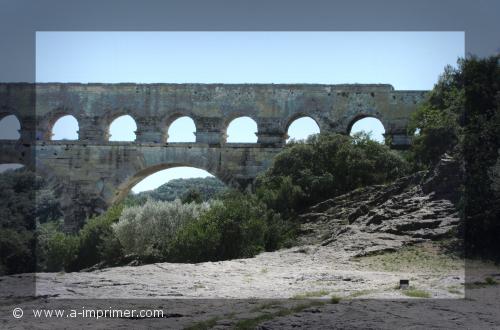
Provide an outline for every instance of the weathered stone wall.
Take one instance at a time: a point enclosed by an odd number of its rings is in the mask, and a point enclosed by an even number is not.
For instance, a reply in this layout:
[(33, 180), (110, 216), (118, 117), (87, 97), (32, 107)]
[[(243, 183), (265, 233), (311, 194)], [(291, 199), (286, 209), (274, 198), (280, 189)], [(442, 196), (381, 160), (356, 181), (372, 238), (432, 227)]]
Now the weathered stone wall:
[[(294, 120), (304, 116), (312, 117), (323, 132), (348, 133), (356, 120), (365, 117), (375, 117), (381, 121), (395, 148), (405, 147), (411, 142), (406, 132), (409, 118), (426, 95), (426, 91), (395, 91), (391, 85), (303, 85), (244, 84), (232, 85), (210, 84), (52, 84), (0, 84), (0, 117), (15, 114), (21, 122), (21, 141), (8, 141), (0, 144), (1, 162), (6, 163), (14, 162), (27, 164), (52, 180), (62, 196), (68, 226), (75, 230), (88, 215), (104, 210), (109, 204), (124, 197), (133, 185), (148, 175), (165, 168), (177, 166), (192, 166), (206, 170), (230, 185), (243, 188), (250, 184), (257, 174), (269, 167), (274, 155), (281, 150), (286, 140), (288, 127)], [(254, 144), (238, 144), (226, 143), (226, 130), (230, 121), (242, 115), (256, 120), (258, 141)], [(196, 124), (196, 143), (167, 143), (168, 126), (180, 116), (189, 116)], [(108, 142), (110, 122), (122, 115), (131, 115), (137, 123), (136, 142)], [(65, 115), (73, 115), (79, 122), (79, 141), (51, 141), (52, 128), (57, 119)]]
[(70, 114), (79, 121), (81, 141), (104, 142), (108, 140), (108, 127), (114, 119), (125, 114), (131, 115), (137, 122), (138, 142), (162, 143), (166, 141), (166, 133), (169, 125), (179, 116), (189, 116), (194, 120), (197, 131), (197, 142), (215, 144), (224, 143), (225, 131), (230, 121), (240, 116), (249, 116), (257, 122), (259, 143), (283, 143), (286, 138), (286, 132), (291, 122), (299, 117), (309, 116), (317, 122), (321, 130), (348, 133), (353, 123), (358, 119), (369, 116), (378, 118), (383, 123), (387, 135), (394, 136), (396, 144), (406, 144), (406, 128), (409, 116), (425, 96), (426, 91), (395, 91), (391, 85), (291, 85), (253, 84), (243, 85), (199, 84), (36, 84), (36, 118), (29, 118), (31, 109), (27, 103), (34, 101), (28, 84), (0, 84), (0, 114), (15, 113), (23, 123), (36, 119), (37, 135), (38, 140), (50, 140), (52, 126), (59, 117)]

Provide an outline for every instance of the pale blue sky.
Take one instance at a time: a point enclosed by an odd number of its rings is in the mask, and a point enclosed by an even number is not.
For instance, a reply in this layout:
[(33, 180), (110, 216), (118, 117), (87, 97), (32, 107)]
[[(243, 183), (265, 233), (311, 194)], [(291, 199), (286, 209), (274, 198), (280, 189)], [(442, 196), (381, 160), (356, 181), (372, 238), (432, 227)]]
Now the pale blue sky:
[[(396, 89), (425, 90), (431, 89), (445, 66), (449, 64), (454, 65), (457, 59), (464, 56), (464, 32), (459, 32), (36, 32), (36, 82), (163, 83), (321, 83), (328, 84), (351, 83), (391, 83)], [(145, 179), (134, 188), (135, 192), (151, 189), (175, 177), (201, 176), (199, 170), (178, 168), (159, 172)], [(256, 124), (249, 119), (240, 119), (228, 128), (228, 141), (256, 142)], [(194, 125), (189, 118), (181, 118), (169, 128), (169, 142), (184, 141), (194, 141)], [(121, 119), (110, 128), (111, 140), (135, 140), (135, 124), (131, 118)], [(289, 135), (297, 139), (303, 138), (319, 130), (313, 120), (304, 119), (290, 127)], [(353, 126), (353, 131), (371, 131), (374, 139), (382, 140), (383, 128), (378, 121), (368, 118)], [(54, 138), (76, 138), (77, 124), (68, 120), (64, 120), (54, 128)], [(9, 119), (0, 122), (0, 136), (13, 136), (16, 130), (14, 121)]]

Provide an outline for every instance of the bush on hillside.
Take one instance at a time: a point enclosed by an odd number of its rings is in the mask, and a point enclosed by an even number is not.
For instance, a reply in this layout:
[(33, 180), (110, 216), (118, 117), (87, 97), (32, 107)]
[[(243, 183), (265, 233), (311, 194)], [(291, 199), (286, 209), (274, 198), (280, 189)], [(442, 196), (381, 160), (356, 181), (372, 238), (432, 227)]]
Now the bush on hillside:
[(143, 206), (130, 207), (124, 210), (120, 217), (120, 219), (113, 227), (114, 232), (120, 243), (123, 247), (125, 254), (134, 254), (146, 259), (161, 260), (166, 256), (168, 249), (168, 245), (175, 235), (180, 226), (186, 223), (193, 221), (210, 208), (210, 204), (206, 203), (194, 203), (184, 204), (179, 200), (168, 202), (148, 200)]
[(192, 262), (215, 261), (251, 257), (265, 250), (269, 251), (282, 247), (292, 236), (293, 226), (282, 221), (280, 217), (267, 209), (265, 205), (257, 199), (255, 195), (233, 192), (226, 194), (220, 203), (215, 203), (210, 209), (195, 220), (187, 223), (180, 228), (170, 246), (169, 251), (169, 260), (180, 262)]
[(2, 202), (0, 209), (0, 274), (10, 274), (36, 271), (36, 263), (35, 248), (36, 244), (35, 230), (37, 222), (43, 223), (61, 216), (60, 210), (54, 194), (48, 187), (47, 183), (41, 178), (25, 168), (10, 170), (0, 173), (0, 198)]
[[(109, 243), (114, 240), (115, 234), (111, 226), (118, 221), (123, 211), (123, 205), (118, 204), (112, 206), (104, 213), (89, 219), (78, 233), (79, 245), (78, 254), (73, 266), (74, 269), (81, 269), (90, 267), (102, 261), (106, 261), (104, 255), (113, 255), (117, 256), (121, 255), (121, 247), (116, 245), (110, 246)], [(109, 250), (112, 248), (116, 250)]]
[(396, 152), (384, 145), (372, 140), (365, 134), (359, 134), (352, 137), (339, 134), (321, 134), (310, 137), (306, 142), (296, 142), (291, 144), (276, 156), (270, 169), (257, 179), (257, 194), (270, 208), (280, 213), (285, 217), (290, 217), (316, 202), (345, 193), (354, 189), (370, 185), (387, 183), (409, 172), (409, 164)]
[(85, 268), (90, 267), (103, 261), (113, 264), (122, 257), (122, 250), (121, 246), (114, 244), (116, 240), (114, 233), (111, 226), (118, 220), (123, 208), (120, 204), (111, 207), (103, 214), (89, 219), (77, 234), (69, 234), (62, 232), (62, 221), (52, 221), (37, 225), (37, 267), (38, 271), (77, 271)]

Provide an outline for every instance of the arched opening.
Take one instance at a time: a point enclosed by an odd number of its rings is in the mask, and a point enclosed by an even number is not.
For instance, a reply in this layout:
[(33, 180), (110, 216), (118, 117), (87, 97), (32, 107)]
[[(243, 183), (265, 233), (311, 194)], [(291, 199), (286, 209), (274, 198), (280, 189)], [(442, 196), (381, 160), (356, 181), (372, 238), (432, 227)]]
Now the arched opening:
[(213, 199), (219, 193), (226, 188), (225, 184), (208, 172), (199, 168), (184, 166), (178, 166), (157, 171), (144, 177), (141, 176), (139, 181), (132, 186), (129, 194), (129, 198), (143, 201), (148, 198), (159, 200), (173, 200), (177, 198), (181, 199), (191, 192), (195, 192), (203, 200)]
[(135, 120), (129, 115), (123, 115), (118, 117), (112, 121), (109, 127), (109, 141), (136, 141), (136, 134), (137, 126)]
[(79, 138), (78, 132), (79, 128), (79, 125), (77, 120), (74, 116), (70, 115), (64, 115), (57, 120), (52, 127), (52, 131), (51, 140), (78, 140)]
[(288, 137), (286, 142), (306, 140), (309, 136), (320, 133), (320, 128), (316, 121), (310, 117), (305, 116), (303, 117), (299, 117), (289, 124), (287, 131), (287, 135)]
[(0, 164), (0, 173), (4, 173), (8, 171), (11, 171), (19, 169), (24, 167), (24, 165), (23, 164), (15, 163), (6, 163), (4, 164)]
[(245, 116), (234, 119), (230, 122), (227, 128), (226, 133), (226, 143), (257, 143), (257, 136), (256, 134), (258, 130), (256, 121), (249, 117)]
[(7, 115), (0, 120), (0, 140), (17, 140), (21, 137), (19, 131), (21, 127), (20, 125), (20, 121), (18, 119), (15, 115)]
[(196, 131), (196, 127), (194, 122), (191, 118), (187, 116), (182, 117), (178, 118), (172, 122), (168, 129), (167, 142), (196, 142), (196, 137), (195, 135)]
[(365, 117), (357, 120), (353, 122), (349, 132), (351, 136), (357, 133), (363, 132), (369, 135), (371, 139), (380, 143), (385, 143), (384, 133), (385, 135), (385, 129), (382, 123), (379, 119), (372, 117)]

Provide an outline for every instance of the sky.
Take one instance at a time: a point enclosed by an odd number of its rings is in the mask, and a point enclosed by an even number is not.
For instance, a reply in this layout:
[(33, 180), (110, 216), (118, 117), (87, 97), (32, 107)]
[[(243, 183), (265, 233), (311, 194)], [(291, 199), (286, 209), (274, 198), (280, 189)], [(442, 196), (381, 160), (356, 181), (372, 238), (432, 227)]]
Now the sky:
[[(431, 90), (446, 65), (455, 65), (458, 58), (464, 56), (464, 32), (45, 32), (36, 32), (36, 82), (163, 83), (316, 83), (327, 84), (358, 83), (388, 83), (401, 90)], [(134, 192), (152, 189), (168, 180), (176, 177), (205, 176), (210, 174), (196, 169), (178, 168), (155, 173), (132, 188)], [(250, 118), (238, 118), (228, 128), (228, 142), (256, 142), (256, 124)], [(190, 118), (179, 118), (169, 129), (169, 142), (194, 141), (194, 124)], [(135, 123), (131, 117), (118, 118), (110, 128), (110, 140), (135, 140)], [(77, 138), (77, 121), (73, 118), (63, 118), (53, 126), (54, 139)], [(296, 139), (301, 139), (312, 133), (316, 133), (320, 130), (311, 118), (303, 118), (290, 126), (288, 135)], [(371, 131), (373, 139), (382, 140), (383, 126), (374, 118), (367, 118), (353, 125), (353, 131)], [(0, 138), (14, 138), (19, 128), (15, 118), (9, 117), (0, 121)]]

